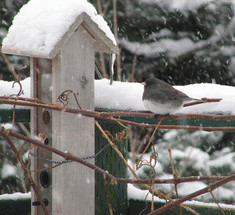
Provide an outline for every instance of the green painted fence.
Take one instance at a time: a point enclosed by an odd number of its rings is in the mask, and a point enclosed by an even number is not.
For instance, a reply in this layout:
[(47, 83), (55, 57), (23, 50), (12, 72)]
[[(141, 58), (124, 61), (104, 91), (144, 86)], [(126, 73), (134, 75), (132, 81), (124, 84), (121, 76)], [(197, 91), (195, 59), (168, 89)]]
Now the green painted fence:
[[(127, 200), (127, 184), (110, 184), (108, 178), (107, 180), (110, 200), (114, 214), (119, 215), (137, 215), (146, 206), (145, 202), (137, 200)], [(126, 178), (127, 176), (126, 168), (116, 152), (110, 147), (106, 147), (96, 159), (95, 157), (95, 164), (117, 177)], [(26, 215), (30, 214), (30, 208), (31, 206), (30, 199), (21, 199), (17, 200), (0, 200), (0, 215)], [(163, 121), (162, 125), (187, 125), (196, 126), (235, 127), (235, 120), (219, 120), (197, 119), (186, 119), (182, 120)], [(109, 214), (107, 198), (105, 190), (103, 178), (100, 174), (96, 173), (95, 175), (96, 179), (95, 192), (96, 198), (95, 209), (97, 215)], [(201, 214), (212, 215), (222, 214), (218, 207), (198, 206), (196, 205), (191, 207)], [(99, 121), (103, 129), (107, 129), (114, 137), (116, 133), (125, 129), (116, 123), (105, 121)], [(30, 109), (15, 109), (15, 116), (16, 122), (30, 122)], [(102, 136), (101, 132), (96, 127), (95, 144), (96, 142), (95, 149), (96, 153), (100, 151), (108, 142)], [(11, 123), (12, 121), (13, 111), (9, 109), (5, 110), (0, 110), (0, 123)], [(128, 149), (128, 145), (127, 140), (123, 140), (120, 142), (115, 142), (121, 152), (123, 153), (124, 157), (127, 157)], [(134, 118), (127, 117), (124, 119), (127, 119), (138, 122), (152, 123), (156, 124), (156, 119)], [(178, 206), (168, 211), (161, 214), (165, 215), (176, 214), (179, 209)], [(222, 208), (226, 215), (235, 215), (235, 209)], [(147, 202), (147, 210), (141, 214), (146, 214), (150, 212), (150, 202)], [(163, 206), (163, 203), (156, 202), (155, 205), (155, 209)], [(191, 213), (183, 209), (183, 215), (191, 214)]]

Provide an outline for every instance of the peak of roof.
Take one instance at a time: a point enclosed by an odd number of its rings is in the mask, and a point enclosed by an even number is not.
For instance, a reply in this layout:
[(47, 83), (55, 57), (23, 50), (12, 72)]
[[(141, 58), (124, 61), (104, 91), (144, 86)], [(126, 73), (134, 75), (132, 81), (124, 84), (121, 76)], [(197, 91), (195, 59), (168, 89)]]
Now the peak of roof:
[(3, 52), (11, 54), (49, 58), (55, 57), (60, 47), (75, 31), (81, 25), (95, 38), (95, 47), (97, 51), (101, 51), (117, 53), (118, 50), (114, 36), (111, 31), (106, 22), (101, 15), (99, 15), (93, 5), (85, 0), (31, 0), (21, 8), (19, 12), (15, 17), (7, 35), (3, 42)]

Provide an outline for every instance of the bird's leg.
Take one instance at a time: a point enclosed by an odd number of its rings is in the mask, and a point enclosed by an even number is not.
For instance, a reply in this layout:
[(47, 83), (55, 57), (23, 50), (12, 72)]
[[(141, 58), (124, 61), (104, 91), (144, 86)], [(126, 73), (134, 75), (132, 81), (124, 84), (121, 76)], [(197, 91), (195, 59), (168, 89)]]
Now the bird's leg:
[(160, 118), (165, 117), (171, 115), (169, 113), (162, 115), (158, 114), (154, 114), (153, 118), (159, 119)]

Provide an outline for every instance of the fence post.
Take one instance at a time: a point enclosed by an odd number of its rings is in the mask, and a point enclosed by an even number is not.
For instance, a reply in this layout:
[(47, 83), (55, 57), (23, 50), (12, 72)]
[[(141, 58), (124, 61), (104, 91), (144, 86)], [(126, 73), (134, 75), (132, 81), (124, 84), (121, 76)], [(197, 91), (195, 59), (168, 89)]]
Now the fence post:
[[(109, 214), (108, 202), (109, 200), (112, 208), (113, 214), (120, 215), (118, 214), (123, 214), (123, 215), (127, 214), (128, 209), (127, 194), (127, 184), (123, 183), (112, 184), (110, 180), (106, 178), (109, 195), (109, 199), (108, 201), (107, 195), (105, 191), (104, 181), (102, 175), (96, 173), (95, 176), (96, 183), (95, 184), (95, 196), (96, 200), (95, 203), (96, 215), (105, 214)], [(95, 164), (108, 172), (113, 175), (120, 178), (127, 178), (127, 169), (124, 163), (114, 149), (110, 146), (104, 149), (99, 156), (95, 160)], [(117, 133), (126, 129), (121, 126), (117, 123), (101, 120), (99, 122), (103, 129), (109, 131), (112, 136), (115, 137)], [(107, 140), (103, 136), (99, 129), (97, 127), (95, 130), (95, 147), (96, 153), (100, 152), (107, 144), (109, 144)], [(128, 143), (127, 139), (122, 139), (118, 141), (113, 140), (116, 145), (119, 149), (125, 158), (127, 159), (128, 151)]]
[[(53, 49), (46, 53), (40, 49), (34, 50), (30, 50), (22, 48), (18, 49), (13, 46), (3, 47), (3, 53), (22, 55), (31, 57), (31, 94), (33, 98), (37, 98), (49, 102), (57, 103), (59, 95), (67, 90), (72, 90), (77, 98), (81, 107), (86, 110), (94, 110), (94, 81), (95, 51), (114, 53), (118, 53), (118, 48), (100, 27), (84, 11), (76, 19), (53, 48)], [(47, 200), (49, 214), (95, 214), (95, 172), (77, 163), (68, 163), (53, 169), (34, 173), (33, 177), (41, 192), (42, 198)], [(34, 108), (31, 115), (32, 125), (32, 134), (37, 135), (41, 132), (45, 144), (48, 144), (55, 148), (69, 152), (79, 157), (94, 155), (95, 151), (95, 139), (93, 119), (67, 113)], [(51, 164), (44, 160), (37, 158), (33, 158), (32, 168), (37, 170), (41, 169), (50, 168)], [(61, 160), (61, 158), (41, 149), (37, 148), (33, 151), (36, 155), (55, 160)], [(73, 107), (79, 108), (72, 94), (70, 94), (66, 106)], [(43, 213), (41, 206), (32, 206), (32, 215), (42, 215)], [(32, 192), (32, 202), (37, 201), (36, 195)], [(46, 10), (45, 16), (48, 14)]]
[[(74, 34), (71, 39), (52, 62), (53, 66), (52, 72), (53, 80), (53, 101), (55, 102), (59, 94), (66, 90), (72, 90), (78, 98), (81, 108), (88, 110), (94, 110), (94, 58), (93, 39), (91, 35), (81, 26)], [(94, 214), (94, 172), (81, 165), (74, 163), (70, 163), (59, 167), (52, 172), (53, 176), (52, 189), (53, 214), (77, 214)], [(68, 151), (79, 157), (83, 157), (94, 154), (94, 123), (92, 118), (82, 117), (79, 115), (75, 116), (71, 114), (62, 112), (52, 112), (53, 144), (54, 147), (63, 151)], [(73, 107), (77, 107), (76, 101), (70, 94), (68, 106)], [(61, 159), (57, 156), (53, 154), (53, 159), (56, 160)]]

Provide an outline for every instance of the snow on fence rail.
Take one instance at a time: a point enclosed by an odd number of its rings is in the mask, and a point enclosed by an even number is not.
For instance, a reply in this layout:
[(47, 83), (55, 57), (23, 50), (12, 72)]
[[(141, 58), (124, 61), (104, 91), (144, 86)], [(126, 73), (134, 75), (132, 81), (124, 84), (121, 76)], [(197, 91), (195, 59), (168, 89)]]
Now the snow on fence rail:
[[(94, 102), (95, 108), (99, 108), (103, 109), (125, 111), (142, 111), (146, 110), (142, 102), (143, 86), (141, 83), (126, 82), (114, 81), (112, 85), (110, 85), (110, 81), (107, 79), (103, 79), (99, 80), (94, 80)], [(191, 97), (194, 98), (200, 99), (204, 97), (209, 98), (221, 98), (222, 100), (216, 103), (208, 103), (197, 105), (181, 108), (177, 114), (219, 114), (228, 115), (235, 114), (235, 87), (231, 86), (222, 85), (209, 83), (202, 83), (200, 84), (193, 84), (185, 86), (175, 86), (175, 88), (185, 93)], [(14, 81), (10, 82), (0, 80), (0, 96), (5, 96), (16, 95), (19, 91), (19, 85), (15, 84), (13, 85)], [(21, 81), (23, 92), (22, 97), (30, 98), (30, 78), (25, 78), (27, 79)], [(1, 105), (1, 109), (7, 108), (7, 106)], [(15, 107), (20, 109), (20, 106)]]

